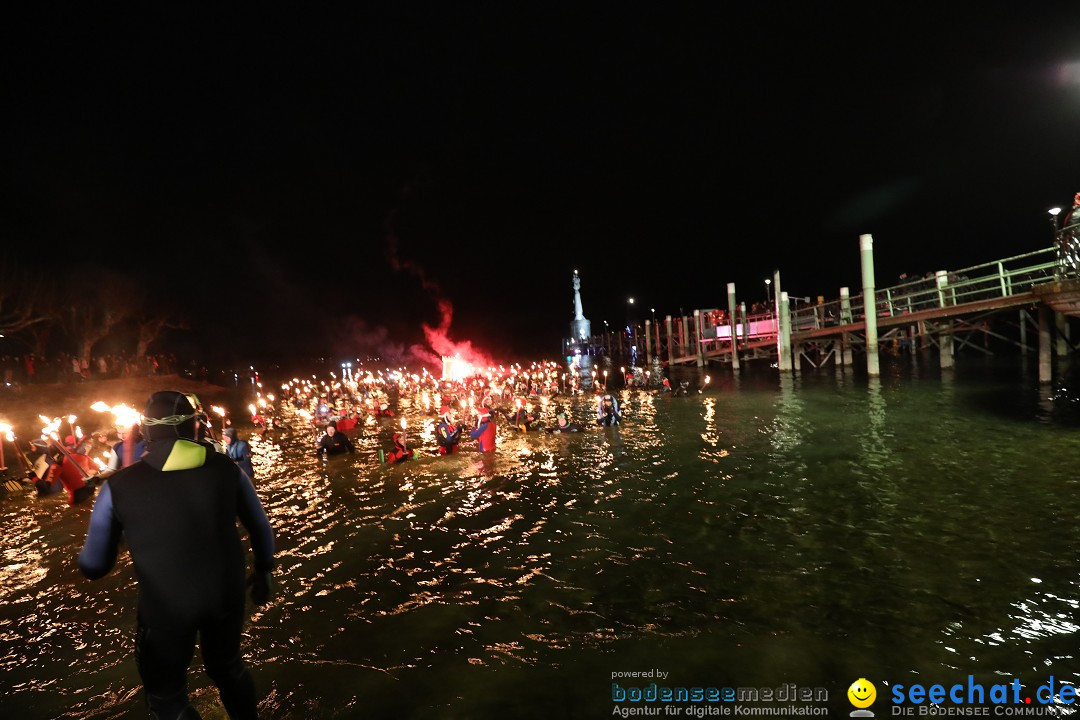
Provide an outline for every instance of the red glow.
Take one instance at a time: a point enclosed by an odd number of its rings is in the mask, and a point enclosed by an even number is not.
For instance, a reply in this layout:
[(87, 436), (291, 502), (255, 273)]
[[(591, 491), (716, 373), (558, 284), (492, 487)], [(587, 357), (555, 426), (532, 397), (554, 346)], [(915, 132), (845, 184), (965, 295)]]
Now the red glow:
[[(478, 368), (494, 365), (486, 354), (474, 348), (470, 341), (453, 341), (449, 333), (453, 317), (453, 305), (442, 293), (440, 285), (428, 277), (424, 269), (412, 261), (401, 259), (398, 254), (398, 243), (394, 228), (397, 213), (395, 209), (386, 220), (387, 240), (387, 253), (392, 266), (397, 271), (406, 271), (419, 279), (424, 289), (438, 305), (441, 320), (436, 328), (422, 323), (427, 346), (414, 345), (409, 349), (412, 355), (429, 366), (438, 367), (441, 361), (443, 368), (443, 378), (468, 376), (477, 372)], [(451, 361), (448, 369), (447, 360)]]
[[(434, 328), (424, 323), (423, 328), (428, 344), (442, 360), (443, 368), (443, 378), (459, 380), (478, 372), (479, 368), (488, 367), (494, 364), (486, 354), (474, 348), (470, 341), (455, 342), (448, 336), (453, 314), (453, 307), (449, 300), (442, 298), (438, 301), (441, 318), (439, 326)], [(448, 362), (451, 371), (448, 375)]]
[(442, 379), (460, 382), (468, 378), (478, 371), (473, 365), (457, 356), (453, 357), (442, 357), (443, 365)]

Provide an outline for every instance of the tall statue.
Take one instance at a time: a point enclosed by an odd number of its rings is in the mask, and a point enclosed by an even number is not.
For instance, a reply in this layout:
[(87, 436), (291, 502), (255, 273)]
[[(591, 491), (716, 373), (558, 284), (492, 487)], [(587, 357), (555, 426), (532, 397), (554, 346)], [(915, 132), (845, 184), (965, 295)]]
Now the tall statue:
[(580, 278), (576, 269), (573, 276), (574, 301), (575, 309), (575, 320), (581, 320), (585, 319), (583, 313), (582, 303), (580, 295)]
[(582, 303), (580, 293), (580, 278), (577, 270), (575, 270), (573, 276), (572, 282), (574, 291), (574, 305), (575, 315), (571, 325), (571, 329), (572, 337), (578, 341), (588, 341), (591, 337), (591, 323), (584, 316)]

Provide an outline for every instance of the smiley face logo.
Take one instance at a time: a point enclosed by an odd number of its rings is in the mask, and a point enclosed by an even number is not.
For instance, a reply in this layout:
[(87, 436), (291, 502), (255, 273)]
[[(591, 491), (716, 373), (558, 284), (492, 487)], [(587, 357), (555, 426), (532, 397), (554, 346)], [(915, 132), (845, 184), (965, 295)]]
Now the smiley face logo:
[(849, 700), (854, 707), (859, 708), (866, 708), (873, 704), (876, 698), (876, 690), (873, 684), (864, 678), (860, 678), (853, 683), (848, 689), (847, 694)]

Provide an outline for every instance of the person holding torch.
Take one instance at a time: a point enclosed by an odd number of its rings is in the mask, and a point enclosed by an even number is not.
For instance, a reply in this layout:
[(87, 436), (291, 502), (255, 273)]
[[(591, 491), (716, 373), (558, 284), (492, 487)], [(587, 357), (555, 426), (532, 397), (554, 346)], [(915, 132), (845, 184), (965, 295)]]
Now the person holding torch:
[(455, 454), (457, 451), (462, 431), (462, 428), (455, 425), (452, 408), (448, 405), (441, 406), (441, 420), (436, 429), (436, 437), (438, 445), (438, 450), (441, 455)]
[(496, 424), (491, 410), (482, 405), (476, 409), (478, 422), (477, 426), (474, 430), (470, 432), (470, 437), (479, 441), (480, 449), (483, 452), (494, 452), (496, 448)]
[(403, 417), (400, 422), (401, 431), (393, 434), (393, 449), (388, 453), (384, 453), (380, 449), (380, 454), (384, 462), (389, 463), (395, 463), (404, 461), (414, 459), (415, 453), (407, 448), (407, 421)]

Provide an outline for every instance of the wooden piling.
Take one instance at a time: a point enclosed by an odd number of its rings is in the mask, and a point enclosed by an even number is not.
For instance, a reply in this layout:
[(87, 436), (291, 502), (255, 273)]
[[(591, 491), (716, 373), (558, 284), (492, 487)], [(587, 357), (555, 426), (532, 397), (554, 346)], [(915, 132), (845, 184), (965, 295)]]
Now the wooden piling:
[(697, 367), (704, 367), (704, 360), (702, 338), (702, 319), (700, 310), (694, 310), (693, 316), (694, 318), (694, 342), (696, 349), (696, 363)]
[(867, 374), (872, 377), (880, 375), (880, 369), (878, 351), (877, 314), (873, 257), (873, 240), (871, 234), (862, 234), (860, 238), (860, 247), (863, 287), (864, 310), (866, 331)]
[(730, 341), (732, 364), (733, 371), (738, 371), (740, 368), (740, 362), (738, 352), (738, 345), (736, 317), (736, 296), (735, 283), (727, 283), (728, 305), (728, 321), (730, 336)]
[(665, 318), (665, 327), (667, 339), (667, 358), (669, 367), (673, 365), (674, 349), (674, 344), (672, 338), (672, 317), (668, 314)]
[(658, 364), (662, 362), (661, 358), (663, 357), (664, 353), (662, 347), (661, 324), (655, 321), (654, 326), (655, 339), (654, 351), (654, 355)]
[(791, 331), (788, 292), (782, 291), (779, 306), (778, 329), (778, 346), (779, 350), (778, 361), (778, 367), (783, 372), (791, 372), (793, 368), (791, 340)]
[(954, 358), (953, 323), (950, 319), (941, 323), (939, 332), (940, 366), (943, 370), (953, 368), (955, 363)]
[(646, 319), (644, 322), (645, 350), (645, 362), (646, 366), (651, 366), (651, 348), (652, 344), (651, 337), (651, 331), (650, 320)]
[(681, 357), (687, 357), (691, 355), (690, 350), (689, 323), (689, 317), (685, 315), (681, 317), (681, 330), (680, 337)]
[[(954, 368), (953, 321), (944, 319), (938, 326), (939, 362), (942, 369)], [(948, 303), (948, 276), (946, 271), (937, 271), (935, 276), (939, 302), (939, 307), (945, 307)]]
[[(850, 292), (848, 287), (840, 287), (840, 321), (841, 325), (851, 324), (853, 321), (850, 299)], [(839, 355), (840, 364), (846, 367), (853, 367), (853, 358), (851, 334), (844, 332), (841, 337), (841, 351)]]
[(1038, 352), (1039, 362), (1038, 379), (1040, 384), (1048, 384), (1052, 382), (1052, 358), (1050, 316), (1051, 310), (1041, 303), (1038, 308), (1039, 347)]
[(1056, 355), (1059, 359), (1068, 356), (1068, 348), (1067, 337), (1068, 339), (1067, 319), (1064, 313), (1055, 311), (1054, 316), (1056, 344), (1055, 342)]

